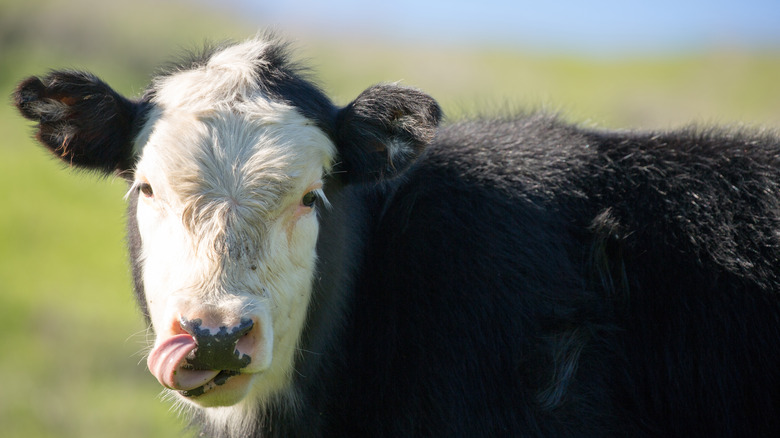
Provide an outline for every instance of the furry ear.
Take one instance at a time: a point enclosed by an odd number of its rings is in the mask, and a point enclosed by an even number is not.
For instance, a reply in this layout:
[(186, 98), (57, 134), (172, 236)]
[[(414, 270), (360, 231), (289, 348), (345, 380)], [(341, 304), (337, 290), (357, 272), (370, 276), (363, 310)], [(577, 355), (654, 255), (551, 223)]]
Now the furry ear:
[(376, 181), (380, 179), (393, 176), (406, 168), (416, 159), (433, 138), (442, 115), (441, 109), (433, 98), (418, 90), (394, 85), (377, 85), (366, 90), (347, 106), (339, 111), (336, 122), (336, 140), (339, 156), (339, 160), (334, 173), (341, 172), (341, 178), (350, 183)]
[(124, 98), (95, 76), (88, 73), (72, 71), (54, 71), (44, 78), (30, 77), (19, 84), (12, 96), (14, 103), (22, 115), (28, 119), (38, 122), (36, 138), (62, 160), (74, 166), (108, 173), (130, 169), (133, 163), (132, 142), (140, 127), (147, 105)]

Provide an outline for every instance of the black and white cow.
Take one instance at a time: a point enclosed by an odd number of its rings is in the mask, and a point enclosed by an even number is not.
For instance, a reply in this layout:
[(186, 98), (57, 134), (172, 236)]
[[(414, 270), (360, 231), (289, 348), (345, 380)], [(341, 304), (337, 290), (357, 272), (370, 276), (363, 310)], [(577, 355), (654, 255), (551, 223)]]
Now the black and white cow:
[(373, 85), (344, 108), (336, 107), (289, 59), (283, 42), (263, 35), (245, 42), (220, 47), (155, 78), (142, 99), (127, 100), (91, 74), (63, 70), (21, 82), (13, 97), (22, 115), (37, 122), (38, 139), (70, 165), (129, 178), (129, 246), (138, 301), (157, 338), (147, 358), (150, 370), (209, 436), (317, 437), (678, 436), (780, 436), (780, 136), (767, 132), (701, 129), (649, 133), (609, 132), (574, 127), (545, 114), (467, 121), (438, 126), (442, 114), (434, 99), (419, 91), (394, 85)]

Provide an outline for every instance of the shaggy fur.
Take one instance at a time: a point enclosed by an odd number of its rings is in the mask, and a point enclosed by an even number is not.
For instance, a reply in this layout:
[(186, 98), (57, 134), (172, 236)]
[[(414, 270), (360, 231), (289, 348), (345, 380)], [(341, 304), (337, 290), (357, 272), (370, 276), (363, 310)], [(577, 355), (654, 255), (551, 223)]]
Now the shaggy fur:
[[(14, 96), (21, 113), (39, 123), (40, 138), (67, 161), (82, 167), (135, 172), (136, 187), (152, 174), (151, 185), (191, 200), (193, 208), (180, 208), (187, 235), (210, 243), (202, 259), (195, 254), (192, 262), (232, 272), (204, 277), (217, 283), (187, 296), (196, 306), (199, 299), (281, 299), (293, 290), (306, 295), (305, 321), (286, 338), (274, 341), (296, 351), (291, 365), (273, 369), (285, 376), (268, 388), (258, 373), (248, 396), (231, 406), (203, 407), (195, 400), (185, 408), (206, 437), (593, 436), (779, 436), (780, 428), (780, 137), (772, 132), (693, 127), (671, 132), (612, 132), (579, 128), (542, 113), (466, 121), (437, 126), (442, 115), (434, 100), (419, 91), (392, 85), (371, 87), (343, 109), (335, 106), (287, 60), (282, 43), (262, 36), (245, 44), (215, 49), (157, 79), (141, 101), (124, 100), (91, 76), (64, 72), (23, 82)], [(152, 252), (141, 211), (146, 194), (130, 190), (129, 239), (138, 301), (159, 332), (155, 308), (149, 308), (149, 257), (164, 265), (166, 258)], [(295, 202), (320, 178), (331, 207), (316, 206), (316, 217)], [(317, 220), (301, 232), (277, 211), (287, 206)], [(305, 248), (316, 239), (315, 257), (291, 264), (280, 248)], [(246, 295), (231, 289), (231, 277), (246, 287), (254, 277), (264, 287)], [(277, 276), (293, 266), (301, 267), (292, 287)], [(93, 115), (98, 111), (116, 122), (96, 131)], [(295, 308), (281, 304), (267, 308), (274, 315)], [(156, 301), (177, 291), (156, 289)], [(225, 202), (246, 206), (243, 214)], [(245, 248), (235, 242), (255, 242)]]

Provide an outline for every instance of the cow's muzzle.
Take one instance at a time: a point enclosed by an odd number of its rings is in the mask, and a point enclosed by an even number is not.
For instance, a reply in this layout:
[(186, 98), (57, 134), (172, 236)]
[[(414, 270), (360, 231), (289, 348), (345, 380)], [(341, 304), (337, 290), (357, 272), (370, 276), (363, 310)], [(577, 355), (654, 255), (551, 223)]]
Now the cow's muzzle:
[(180, 332), (164, 339), (150, 351), (147, 363), (151, 372), (163, 386), (177, 391), (186, 397), (196, 397), (218, 386), (224, 385), (230, 378), (239, 374), (252, 363), (252, 355), (260, 335), (257, 325), (251, 318), (242, 317), (238, 323), (230, 326), (209, 327), (199, 318), (188, 319), (182, 316), (179, 321)]
[(186, 363), (196, 370), (211, 370), (238, 371), (250, 364), (251, 358), (237, 349), (237, 344), (240, 339), (252, 330), (254, 323), (250, 318), (241, 318), (239, 324), (230, 328), (222, 326), (214, 333), (206, 327), (202, 327), (203, 323), (201, 319), (189, 320), (182, 316), (180, 323), (181, 327), (194, 338), (197, 347), (190, 352), (186, 358)]

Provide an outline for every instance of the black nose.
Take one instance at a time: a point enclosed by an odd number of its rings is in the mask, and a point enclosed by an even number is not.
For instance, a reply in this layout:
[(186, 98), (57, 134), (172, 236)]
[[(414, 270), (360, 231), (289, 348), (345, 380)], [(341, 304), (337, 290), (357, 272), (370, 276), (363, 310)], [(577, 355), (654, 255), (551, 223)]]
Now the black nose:
[(214, 333), (207, 327), (201, 328), (203, 321), (198, 318), (191, 320), (181, 317), (180, 326), (195, 339), (197, 346), (187, 357), (187, 363), (195, 369), (224, 370), (237, 371), (249, 365), (251, 359), (247, 354), (242, 354), (235, 348), (239, 339), (251, 330), (254, 324), (250, 318), (242, 318), (239, 324), (229, 328), (223, 325)]

